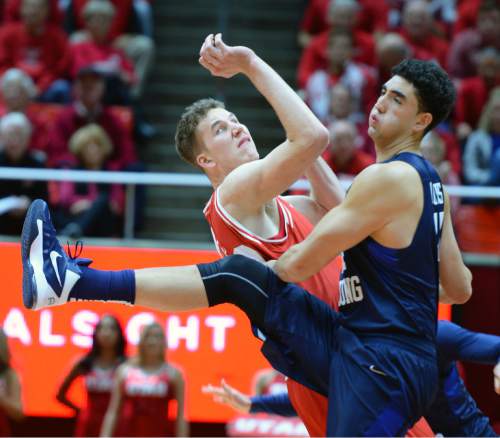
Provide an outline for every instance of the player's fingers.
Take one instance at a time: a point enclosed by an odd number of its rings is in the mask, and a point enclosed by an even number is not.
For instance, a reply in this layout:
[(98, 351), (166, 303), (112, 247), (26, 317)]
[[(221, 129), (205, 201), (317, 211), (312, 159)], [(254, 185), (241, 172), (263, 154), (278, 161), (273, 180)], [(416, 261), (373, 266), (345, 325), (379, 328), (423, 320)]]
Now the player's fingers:
[(199, 58), (199, 63), (208, 70), (209, 70), (212, 75), (218, 75), (218, 71), (217, 67), (212, 64), (213, 63), (208, 62), (206, 58), (202, 57)]
[(221, 33), (219, 33), (215, 35), (214, 40), (214, 46), (218, 48), (223, 54), (226, 52), (227, 48), (226, 44), (223, 42)]

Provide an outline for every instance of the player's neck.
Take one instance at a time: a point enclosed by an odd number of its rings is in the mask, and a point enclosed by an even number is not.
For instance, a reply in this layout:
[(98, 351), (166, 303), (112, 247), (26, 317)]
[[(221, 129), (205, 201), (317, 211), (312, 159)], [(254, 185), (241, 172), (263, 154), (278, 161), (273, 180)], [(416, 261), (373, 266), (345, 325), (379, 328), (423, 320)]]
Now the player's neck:
[(413, 136), (411, 136), (404, 138), (399, 138), (389, 143), (375, 143), (376, 155), (376, 162), (382, 162), (402, 152), (410, 152), (420, 154), (420, 139), (418, 139)]

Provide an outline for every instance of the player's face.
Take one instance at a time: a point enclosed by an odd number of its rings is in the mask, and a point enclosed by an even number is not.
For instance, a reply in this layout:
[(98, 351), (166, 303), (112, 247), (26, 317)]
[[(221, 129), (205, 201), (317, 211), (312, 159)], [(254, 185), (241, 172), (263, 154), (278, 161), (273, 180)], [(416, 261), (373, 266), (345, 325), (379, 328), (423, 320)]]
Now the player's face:
[(246, 126), (240, 123), (234, 114), (222, 108), (214, 108), (208, 112), (206, 117), (200, 122), (197, 128), (196, 135), (197, 140), (203, 147), (202, 152), (198, 155), (197, 160), (198, 164), (203, 168), (213, 168), (217, 166), (226, 174), (242, 164), (258, 159), (259, 157), (255, 144)]
[(386, 145), (391, 145), (395, 142), (402, 141), (411, 138), (414, 134), (421, 133), (430, 121), (430, 113), (419, 112), (419, 106), (413, 85), (399, 76), (393, 76), (382, 88), (381, 93), (376, 103), (370, 112), (368, 133), (375, 142), (378, 147), (382, 147)]

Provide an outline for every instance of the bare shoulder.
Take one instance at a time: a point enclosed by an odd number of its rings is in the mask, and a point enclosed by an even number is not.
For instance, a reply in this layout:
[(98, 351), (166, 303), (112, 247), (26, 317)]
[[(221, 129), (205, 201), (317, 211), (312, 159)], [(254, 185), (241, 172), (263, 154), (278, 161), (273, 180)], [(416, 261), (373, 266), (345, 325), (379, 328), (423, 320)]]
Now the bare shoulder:
[(404, 162), (397, 161), (386, 163), (376, 163), (366, 168), (355, 178), (347, 196), (352, 195), (366, 197), (393, 197), (397, 196), (399, 201), (408, 200), (414, 200), (421, 192), (420, 178), (418, 172), (410, 165)]
[(257, 160), (240, 165), (227, 175), (219, 187), (219, 198), (222, 204), (226, 206), (228, 204), (237, 205), (245, 208), (247, 202), (248, 196), (246, 196), (253, 188), (249, 187), (248, 180), (249, 175), (254, 174), (255, 170), (261, 165), (261, 160)]

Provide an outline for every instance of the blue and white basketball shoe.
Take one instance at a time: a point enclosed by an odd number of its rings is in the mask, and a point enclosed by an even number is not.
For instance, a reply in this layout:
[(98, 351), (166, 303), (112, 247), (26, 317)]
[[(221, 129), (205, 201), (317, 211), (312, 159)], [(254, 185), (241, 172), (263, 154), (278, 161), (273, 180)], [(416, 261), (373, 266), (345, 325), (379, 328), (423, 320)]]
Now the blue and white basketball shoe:
[(84, 259), (78, 259), (65, 253), (57, 238), (55, 229), (52, 223), (48, 206), (44, 200), (36, 199), (29, 207), (24, 223), (21, 237), (23, 272), (23, 303), (26, 308), (36, 310), (46, 307), (60, 305), (66, 303), (75, 284), (80, 279), (82, 272), (79, 266), (88, 266), (92, 260)]

